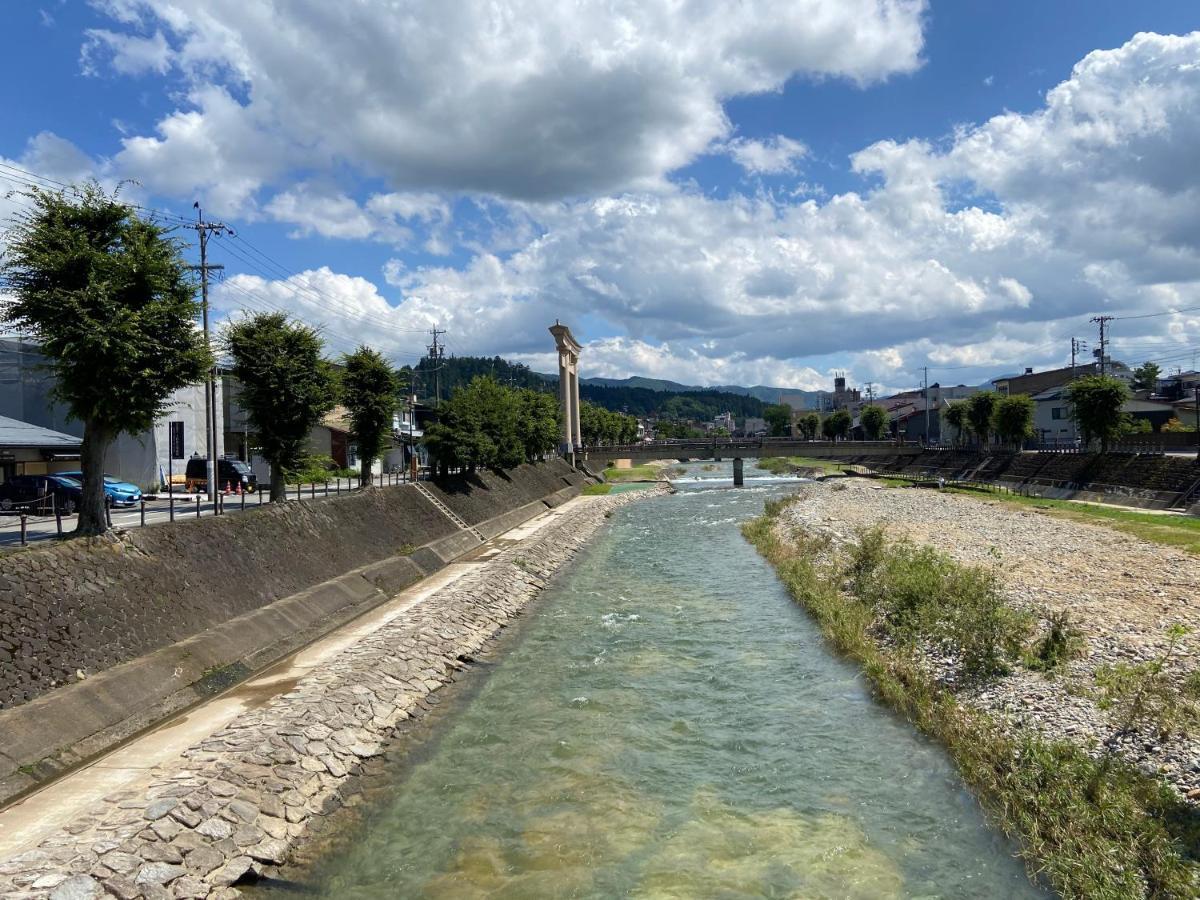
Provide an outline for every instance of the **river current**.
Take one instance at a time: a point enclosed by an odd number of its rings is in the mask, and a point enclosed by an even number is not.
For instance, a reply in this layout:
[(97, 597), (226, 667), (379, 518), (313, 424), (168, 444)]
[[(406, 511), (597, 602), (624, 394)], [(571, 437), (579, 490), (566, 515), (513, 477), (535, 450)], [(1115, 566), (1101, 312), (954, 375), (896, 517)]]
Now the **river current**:
[(730, 465), (689, 464), (678, 494), (628, 505), (539, 599), (477, 689), (441, 717), (330, 854), (295, 874), (290, 893), (354, 900), (385, 898), (1011, 898), (1044, 896), (1028, 882), (1011, 844), (989, 826), (942, 751), (876, 702), (855, 667), (833, 656), (818, 630), (740, 534), (738, 523), (761, 512), (764, 501), (794, 489), (795, 481), (767, 478), (747, 461), (747, 486), (732, 488)]

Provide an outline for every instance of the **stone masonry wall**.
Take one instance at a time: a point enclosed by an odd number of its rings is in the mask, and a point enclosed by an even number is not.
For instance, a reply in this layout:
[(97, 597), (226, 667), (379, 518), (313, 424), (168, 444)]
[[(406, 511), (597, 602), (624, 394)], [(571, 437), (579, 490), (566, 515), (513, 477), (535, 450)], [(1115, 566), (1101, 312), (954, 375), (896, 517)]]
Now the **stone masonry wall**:
[[(179, 519), (174, 523), (134, 529), (116, 539), (67, 541), (0, 556), (0, 709), (19, 705), (64, 684), (173, 643), (336, 576), (454, 532), (455, 525), (409, 485), (324, 500), (291, 502), (219, 517)], [(451, 483), (449, 491), (472, 497), (471, 509), (494, 515), (567, 486), (563, 476), (576, 477), (568, 465), (557, 461), (479, 477), (466, 491)]]

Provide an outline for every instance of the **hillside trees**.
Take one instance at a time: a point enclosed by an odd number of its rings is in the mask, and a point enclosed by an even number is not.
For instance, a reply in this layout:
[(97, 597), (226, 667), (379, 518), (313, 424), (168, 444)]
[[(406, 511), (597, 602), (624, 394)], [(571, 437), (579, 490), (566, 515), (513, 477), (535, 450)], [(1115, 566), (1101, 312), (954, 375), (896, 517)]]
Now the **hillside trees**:
[(344, 356), (341, 380), (341, 398), (349, 413), (352, 431), (357, 444), (360, 467), (360, 485), (370, 485), (373, 462), (381, 455), (391, 436), (393, 415), (397, 407), (399, 386), (396, 374), (389, 363), (380, 353), (365, 346), (360, 346), (355, 352)]
[(888, 415), (883, 407), (873, 404), (869, 404), (862, 407), (860, 414), (860, 423), (863, 429), (865, 439), (871, 441), (881, 441), (887, 429)]
[(1085, 443), (1095, 440), (1100, 442), (1102, 452), (1107, 452), (1110, 442), (1123, 434), (1126, 427), (1126, 417), (1121, 411), (1130, 394), (1123, 382), (1111, 376), (1098, 374), (1080, 377), (1068, 385), (1066, 395), (1071, 407), (1072, 417), (1079, 428)]
[(33, 208), (12, 220), (0, 283), (14, 299), (0, 311), (0, 320), (35, 336), (55, 377), (54, 397), (66, 405), (69, 415), (83, 423), (81, 462), (84, 489), (75, 534), (94, 535), (107, 531), (103, 477), (106, 451), (120, 433), (143, 433), (166, 411), (168, 397), (178, 388), (201, 381), (213, 360), (195, 321), (201, 311), (178, 241), (168, 238), (163, 228), (137, 218), (133, 209), (94, 183), (61, 192), (33, 189), (27, 194)]
[(307, 448), (311, 431), (337, 401), (337, 380), (330, 363), (321, 357), (323, 342), (315, 330), (280, 313), (259, 313), (228, 324), (224, 332), (224, 344), (233, 361), (232, 373), (241, 383), (240, 399), (257, 431), (262, 455), (271, 465), (271, 501), (285, 500), (285, 475), (299, 466)]

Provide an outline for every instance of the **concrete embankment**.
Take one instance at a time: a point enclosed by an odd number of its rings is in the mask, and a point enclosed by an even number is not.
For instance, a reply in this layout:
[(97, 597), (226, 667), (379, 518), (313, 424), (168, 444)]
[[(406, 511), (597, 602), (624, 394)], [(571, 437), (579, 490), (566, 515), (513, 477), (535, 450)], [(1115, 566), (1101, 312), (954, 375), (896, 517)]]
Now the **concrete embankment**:
[(608, 512), (649, 492), (629, 492), (607, 496), (581, 497), (533, 522), (523, 538), (493, 547), (491, 555), (444, 588), (383, 622), (260, 707), (249, 709), (128, 785), (84, 806), (51, 835), (41, 834), (35, 846), (0, 862), (0, 895), (7, 897), (233, 897), (237, 885), (286, 860), (314, 818), (338, 808), (340, 792), (364, 760), (377, 755), (398, 724), (427, 708), (427, 695), (449, 681), (514, 618), (602, 524)]
[(113, 539), (69, 541), (0, 557), (0, 803), (13, 798), (170, 715), (224, 689), (478, 547), (485, 540), (577, 495), (587, 478), (559, 460), (506, 472), (466, 475), (444, 482), (372, 490), (332, 499), (274, 504), (238, 515), (197, 519), (132, 530)]

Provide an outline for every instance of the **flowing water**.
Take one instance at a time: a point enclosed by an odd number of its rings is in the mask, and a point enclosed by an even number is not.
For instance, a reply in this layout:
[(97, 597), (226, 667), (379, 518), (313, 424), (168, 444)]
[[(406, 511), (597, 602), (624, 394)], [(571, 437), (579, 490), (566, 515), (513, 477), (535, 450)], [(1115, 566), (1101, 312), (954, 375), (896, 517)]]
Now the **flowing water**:
[(988, 826), (942, 751), (875, 702), (854, 667), (832, 656), (816, 628), (740, 535), (738, 523), (761, 512), (763, 501), (795, 487), (779, 479), (756, 479), (748, 462), (746, 488), (732, 489), (729, 462), (715, 469), (692, 463), (677, 495), (629, 505), (540, 599), (478, 691), (439, 721), (413, 761), (401, 767), (335, 852), (297, 875), (293, 890), (329, 898), (932, 898), (1036, 897), (1009, 843)]

